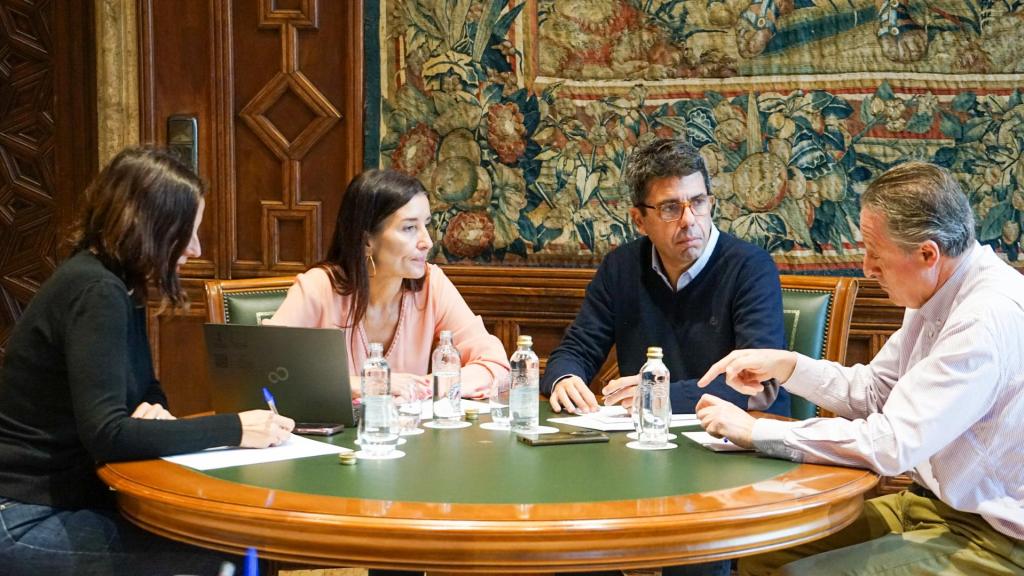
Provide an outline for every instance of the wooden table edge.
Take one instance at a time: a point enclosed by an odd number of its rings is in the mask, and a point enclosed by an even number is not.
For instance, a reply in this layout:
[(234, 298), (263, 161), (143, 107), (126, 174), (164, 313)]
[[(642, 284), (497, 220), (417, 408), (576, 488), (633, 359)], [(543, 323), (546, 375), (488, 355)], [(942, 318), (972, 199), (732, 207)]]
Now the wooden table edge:
[(162, 460), (106, 464), (99, 469), (100, 477), (118, 492), (119, 506), (126, 517), (143, 528), (173, 539), (238, 554), (253, 546), (266, 558), (321, 566), (354, 565), (399, 569), (493, 572), (508, 571), (549, 571), (576, 568), (598, 569), (651, 567), (718, 560), (789, 547), (826, 536), (848, 525), (859, 515), (865, 493), (879, 481), (871, 471), (804, 464), (768, 481), (706, 493), (624, 501), (553, 504), (453, 504), (370, 500), (303, 494), (227, 482)]

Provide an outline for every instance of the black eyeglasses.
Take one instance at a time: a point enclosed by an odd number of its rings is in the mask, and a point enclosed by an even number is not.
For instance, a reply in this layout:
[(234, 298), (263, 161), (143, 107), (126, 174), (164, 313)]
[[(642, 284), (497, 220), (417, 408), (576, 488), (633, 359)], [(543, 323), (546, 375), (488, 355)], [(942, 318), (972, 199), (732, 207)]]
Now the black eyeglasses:
[(638, 202), (637, 206), (657, 210), (660, 219), (665, 222), (673, 222), (679, 220), (682, 216), (684, 209), (689, 208), (694, 216), (705, 216), (709, 214), (714, 203), (714, 197), (708, 194), (704, 194), (693, 198), (688, 201), (667, 201), (654, 206)]

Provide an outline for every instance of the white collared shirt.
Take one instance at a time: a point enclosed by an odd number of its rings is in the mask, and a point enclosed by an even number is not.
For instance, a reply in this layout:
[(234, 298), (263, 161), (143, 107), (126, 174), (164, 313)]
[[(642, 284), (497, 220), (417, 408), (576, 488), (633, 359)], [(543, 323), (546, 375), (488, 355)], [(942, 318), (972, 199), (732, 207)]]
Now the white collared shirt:
[(945, 284), (919, 310), (907, 309), (902, 325), (869, 364), (849, 367), (799, 356), (795, 371), (783, 387), (841, 416), (836, 418), (783, 422), (758, 419), (753, 428), (753, 441), (758, 451), (798, 461), (865, 467), (885, 476), (911, 471), (913, 478), (955, 509), (982, 515), (998, 532), (1024, 540), (1024, 455), (1019, 440), (1024, 433), (1024, 276), (1001, 261), (990, 248), (973, 245)]
[[(715, 248), (720, 234), (716, 227), (712, 224), (710, 231), (708, 243), (700, 256), (687, 270), (683, 272), (677, 280), (674, 290), (677, 292), (681, 290), (695, 279), (705, 267)], [(652, 268), (665, 282), (668, 287), (673, 288), (671, 283), (661, 264), (659, 255), (656, 248), (652, 243), (651, 251), (652, 253)]]

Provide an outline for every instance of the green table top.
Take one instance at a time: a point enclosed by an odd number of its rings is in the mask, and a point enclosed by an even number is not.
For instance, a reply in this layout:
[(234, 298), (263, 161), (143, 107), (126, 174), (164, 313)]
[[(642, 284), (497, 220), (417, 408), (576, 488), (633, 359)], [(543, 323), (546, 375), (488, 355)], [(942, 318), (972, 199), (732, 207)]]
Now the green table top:
[[(702, 493), (761, 482), (795, 469), (795, 463), (762, 457), (752, 453), (714, 453), (680, 435), (674, 442), (679, 448), (661, 451), (643, 451), (627, 448), (626, 432), (612, 432), (609, 443), (544, 446), (532, 447), (517, 441), (512, 432), (484, 430), (478, 425), (490, 419), (485, 415), (471, 427), (459, 429), (426, 429), (422, 435), (407, 437), (408, 442), (399, 448), (407, 455), (399, 459), (378, 461), (362, 460), (352, 467), (339, 464), (336, 454), (206, 471), (211, 477), (277, 490), (349, 498), (397, 501), (469, 504), (510, 504), (614, 501)], [(355, 449), (356, 430), (347, 430), (342, 434), (321, 440)], [(541, 404), (542, 424), (552, 415), (545, 401)], [(672, 428), (675, 433), (699, 428)], [(565, 430), (579, 429), (571, 426), (556, 426)]]

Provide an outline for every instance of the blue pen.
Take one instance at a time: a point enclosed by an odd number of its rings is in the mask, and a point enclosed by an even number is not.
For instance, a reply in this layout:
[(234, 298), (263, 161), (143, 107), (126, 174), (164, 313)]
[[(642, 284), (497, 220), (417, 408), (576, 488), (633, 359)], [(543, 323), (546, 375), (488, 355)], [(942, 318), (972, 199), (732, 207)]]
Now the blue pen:
[(263, 387), (263, 394), (266, 401), (268, 405), (270, 410), (276, 415), (278, 415), (278, 412), (274, 398), (270, 391), (265, 387)]

